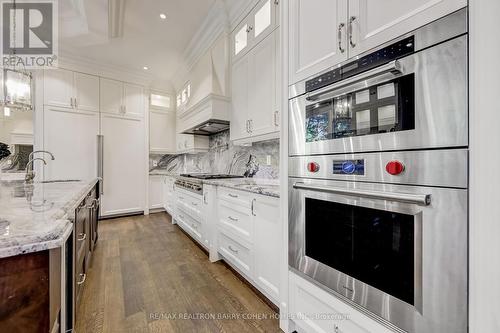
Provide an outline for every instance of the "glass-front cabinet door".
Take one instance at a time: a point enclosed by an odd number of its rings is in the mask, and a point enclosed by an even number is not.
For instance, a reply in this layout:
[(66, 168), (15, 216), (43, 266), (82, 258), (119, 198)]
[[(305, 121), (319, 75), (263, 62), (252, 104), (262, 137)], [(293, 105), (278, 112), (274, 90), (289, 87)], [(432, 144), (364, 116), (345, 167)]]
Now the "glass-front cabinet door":
[(279, 12), (277, 8), (279, 4), (279, 0), (261, 0), (244, 20), (237, 26), (232, 35), (232, 56), (233, 62), (243, 55), (270, 34), (274, 30), (277, 25), (277, 16)]

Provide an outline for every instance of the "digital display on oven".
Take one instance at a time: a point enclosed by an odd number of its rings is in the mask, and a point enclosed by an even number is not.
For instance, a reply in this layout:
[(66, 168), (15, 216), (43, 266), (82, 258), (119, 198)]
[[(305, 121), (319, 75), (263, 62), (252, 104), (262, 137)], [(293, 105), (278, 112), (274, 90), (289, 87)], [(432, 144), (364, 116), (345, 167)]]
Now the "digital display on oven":
[(365, 161), (363, 160), (342, 160), (340, 161), (333, 161), (333, 174), (340, 175), (365, 175)]

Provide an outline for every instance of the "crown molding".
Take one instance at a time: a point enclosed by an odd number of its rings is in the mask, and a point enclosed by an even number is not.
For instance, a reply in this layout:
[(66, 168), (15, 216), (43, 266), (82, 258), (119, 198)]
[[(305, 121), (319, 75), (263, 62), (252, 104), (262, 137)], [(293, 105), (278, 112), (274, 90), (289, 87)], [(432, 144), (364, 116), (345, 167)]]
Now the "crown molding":
[(134, 70), (127, 67), (115, 65), (98, 61), (71, 53), (67, 51), (61, 51), (59, 57), (59, 67), (75, 71), (91, 74), (102, 77), (139, 84), (148, 87), (155, 81), (155, 78), (151, 75), (138, 70)]

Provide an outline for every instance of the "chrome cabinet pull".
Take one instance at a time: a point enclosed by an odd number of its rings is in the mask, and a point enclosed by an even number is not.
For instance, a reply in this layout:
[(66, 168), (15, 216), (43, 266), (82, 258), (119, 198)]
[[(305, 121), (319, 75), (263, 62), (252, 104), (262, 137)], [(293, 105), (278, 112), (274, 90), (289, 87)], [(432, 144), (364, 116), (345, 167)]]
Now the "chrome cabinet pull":
[(419, 194), (414, 194), (394, 192), (377, 191), (363, 190), (342, 188), (338, 188), (330, 186), (308, 185), (302, 182), (298, 182), (292, 185), (296, 189), (324, 192), (349, 196), (392, 201), (415, 204), (427, 206), (431, 204), (431, 195)]
[(231, 216), (228, 216), (228, 219), (234, 222), (238, 222), (238, 219)]
[(275, 111), (274, 114), (274, 123), (275, 127), (278, 127), (279, 125), (278, 121), (278, 117), (279, 111)]
[(279, 5), (279, 0), (275, 0), (274, 3), (275, 5)]
[(232, 194), (233, 193), (228, 193), (228, 196), (234, 198), (238, 198), (238, 195)]
[(84, 273), (80, 273), (81, 280), (77, 282), (77, 285), (81, 285), (85, 283), (86, 278), (86, 274)]
[(198, 204), (194, 202), (192, 202), (193, 207), (194, 206), (198, 206)]
[(230, 250), (235, 253), (238, 254), (238, 250), (233, 248), (231, 245), (228, 246), (229, 250)]
[(345, 23), (340, 23), (338, 27), (338, 47), (341, 53), (343, 53), (345, 52), (345, 48), (342, 47), (342, 30), (345, 26)]
[(80, 241), (84, 241), (86, 239), (87, 235), (86, 233), (82, 233), (78, 235), (80, 237), (76, 240)]
[(249, 121), (249, 128), (251, 134), (253, 131), (253, 121), (251, 118)]
[(208, 204), (207, 199), (206, 201), (207, 194), (205, 191), (203, 194), (203, 202), (204, 204)]
[(352, 48), (356, 47), (356, 45), (353, 41), (353, 24), (357, 19), (357, 17), (353, 16), (351, 16), (349, 22), (349, 42)]
[(74, 107), (77, 108), (78, 108), (77, 103), (77, 99), (75, 96), (74, 101)]
[(257, 216), (256, 215), (254, 212), (254, 205), (256, 201), (255, 197), (253, 200), (252, 198), (251, 208), (251, 212), (253, 216)]

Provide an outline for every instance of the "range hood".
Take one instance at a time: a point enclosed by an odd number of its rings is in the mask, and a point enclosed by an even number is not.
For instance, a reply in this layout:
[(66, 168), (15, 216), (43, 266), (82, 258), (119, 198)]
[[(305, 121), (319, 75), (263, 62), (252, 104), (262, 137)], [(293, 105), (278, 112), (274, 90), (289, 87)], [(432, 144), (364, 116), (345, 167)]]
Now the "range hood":
[(178, 110), (177, 119), (177, 128), (179, 133), (188, 134), (203, 135), (208, 136), (229, 129), (229, 121), (230, 99), (227, 97), (214, 94), (210, 94), (194, 105), (184, 110)]
[(223, 120), (211, 119), (191, 129), (187, 130), (183, 132), (184, 134), (205, 135), (210, 135), (219, 133), (228, 129), (229, 129), (230, 125), (229, 121)]

